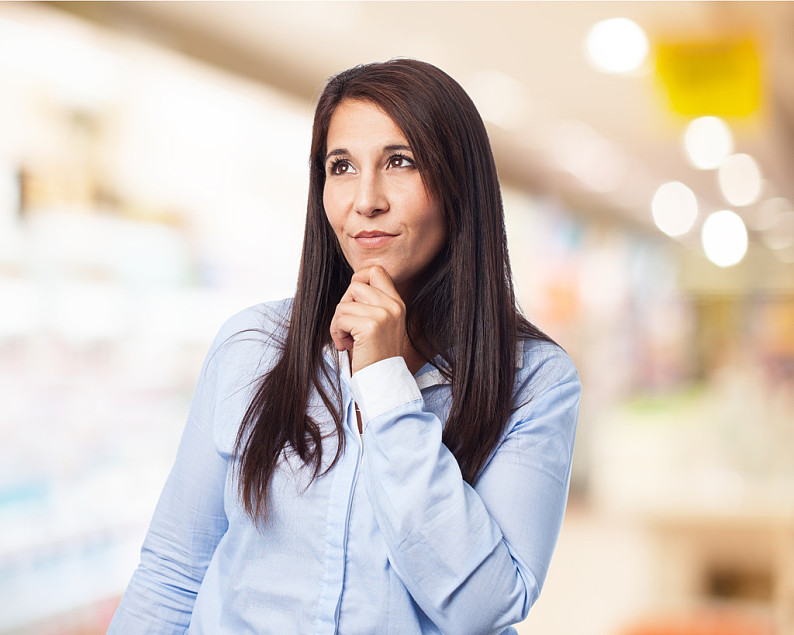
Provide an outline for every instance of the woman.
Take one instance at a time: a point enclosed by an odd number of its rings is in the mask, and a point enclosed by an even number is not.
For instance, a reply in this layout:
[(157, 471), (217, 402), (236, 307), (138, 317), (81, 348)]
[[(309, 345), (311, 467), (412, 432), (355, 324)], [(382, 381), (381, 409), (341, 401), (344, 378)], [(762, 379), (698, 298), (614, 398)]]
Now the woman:
[(580, 391), (577, 374), (569, 356), (518, 313), (513, 294), (497, 176), (485, 128), (471, 100), (453, 79), (429, 64), (404, 59), (357, 67), (331, 78), (318, 102), (313, 128), (309, 201), (301, 266), (295, 300), (259, 305), (232, 317), (220, 331), (205, 362), (178, 454), (144, 544), (141, 561), (111, 625), (112, 633), (376, 633), (509, 633), (538, 597), (558, 534), (566, 501)]

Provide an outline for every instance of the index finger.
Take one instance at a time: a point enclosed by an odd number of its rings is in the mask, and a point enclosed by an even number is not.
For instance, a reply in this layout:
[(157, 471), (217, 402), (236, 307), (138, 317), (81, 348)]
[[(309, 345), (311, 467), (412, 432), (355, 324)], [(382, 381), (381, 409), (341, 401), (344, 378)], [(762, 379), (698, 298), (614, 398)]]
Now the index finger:
[(352, 281), (361, 282), (368, 284), (396, 299), (402, 299), (396, 289), (392, 280), (387, 271), (381, 265), (372, 265), (355, 272), (352, 277)]

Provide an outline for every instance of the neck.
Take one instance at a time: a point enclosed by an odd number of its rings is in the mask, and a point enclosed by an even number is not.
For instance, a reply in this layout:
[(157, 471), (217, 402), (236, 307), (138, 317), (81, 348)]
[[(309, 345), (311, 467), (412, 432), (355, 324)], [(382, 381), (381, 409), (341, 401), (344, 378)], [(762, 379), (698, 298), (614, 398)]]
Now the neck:
[(404, 346), (403, 357), (410, 372), (414, 374), (423, 367), (426, 362), (415, 350), (407, 339)]

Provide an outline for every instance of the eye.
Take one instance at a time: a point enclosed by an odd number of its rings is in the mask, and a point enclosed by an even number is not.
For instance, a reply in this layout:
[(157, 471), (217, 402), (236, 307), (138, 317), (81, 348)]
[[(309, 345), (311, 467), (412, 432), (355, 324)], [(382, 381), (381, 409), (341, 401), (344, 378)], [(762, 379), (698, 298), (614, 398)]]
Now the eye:
[(343, 175), (348, 173), (352, 168), (348, 160), (339, 158), (341, 159), (335, 159), (329, 164), (328, 171), (330, 175)]
[(406, 156), (401, 154), (397, 154), (390, 157), (387, 164), (387, 167), (392, 168), (403, 168), (412, 167), (415, 165), (412, 159)]

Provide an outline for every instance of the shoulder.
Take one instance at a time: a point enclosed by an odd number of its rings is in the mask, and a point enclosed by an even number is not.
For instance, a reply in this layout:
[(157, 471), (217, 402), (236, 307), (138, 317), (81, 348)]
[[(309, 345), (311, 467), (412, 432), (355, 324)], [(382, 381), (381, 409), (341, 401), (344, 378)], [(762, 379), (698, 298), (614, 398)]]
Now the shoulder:
[(261, 359), (268, 349), (280, 349), (287, 332), (293, 302), (292, 298), (260, 303), (248, 307), (234, 314), (224, 321), (217, 333), (210, 348), (208, 359), (217, 358), (221, 360), (232, 358), (239, 360), (250, 358)]
[(259, 303), (248, 307), (234, 314), (225, 321), (219, 330), (216, 339), (223, 341), (239, 333), (252, 332), (261, 332), (268, 335), (277, 335), (287, 328), (292, 308), (293, 298)]
[(557, 389), (565, 388), (565, 392), (579, 394), (581, 390), (581, 385), (575, 364), (565, 350), (555, 343), (538, 339), (521, 339), (518, 344), (516, 364), (515, 387), (516, 396), (520, 405), (528, 398)]
[(519, 341), (514, 396), (513, 411), (506, 424), (501, 443), (494, 450), (494, 461), (522, 466), (546, 473), (563, 486), (567, 486), (575, 441), (581, 393), (581, 386), (575, 365), (570, 356), (556, 343), (538, 339), (523, 339)]
[(213, 439), (219, 452), (223, 455), (231, 455), (239, 426), (257, 386), (256, 379), (273, 366), (280, 357), (282, 333), (286, 333), (292, 304), (292, 300), (281, 300), (274, 302), (266, 302), (247, 307), (226, 319), (218, 330), (207, 354), (199, 377), (194, 399), (202, 405), (200, 409), (211, 421)]
[(516, 363), (517, 367), (516, 374), (518, 378), (536, 381), (545, 378), (551, 380), (563, 380), (578, 381), (578, 374), (574, 362), (564, 349), (554, 342), (537, 339), (523, 339), (518, 342)]
[(581, 386), (575, 365), (570, 356), (556, 343), (535, 339), (524, 339), (519, 343), (521, 367), (517, 368), (513, 401), (514, 410), (505, 427), (505, 441), (498, 451), (503, 456), (514, 456), (513, 460), (531, 460), (535, 466), (544, 469), (563, 481), (571, 459), (576, 432), (581, 394)]

